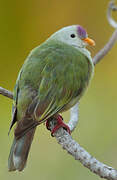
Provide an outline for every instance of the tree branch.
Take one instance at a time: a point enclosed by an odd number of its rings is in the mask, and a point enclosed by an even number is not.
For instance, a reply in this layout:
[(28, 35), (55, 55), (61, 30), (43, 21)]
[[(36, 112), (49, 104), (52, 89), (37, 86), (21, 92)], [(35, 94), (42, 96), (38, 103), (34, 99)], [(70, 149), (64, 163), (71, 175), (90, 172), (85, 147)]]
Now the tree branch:
[[(77, 160), (78, 160), (86, 167), (91, 171), (96, 174), (103, 178), (110, 180), (117, 180), (117, 170), (113, 169), (113, 168), (106, 165), (100, 162), (93, 157), (83, 148), (75, 141), (72, 138), (63, 128), (60, 128), (54, 135), (56, 138), (58, 143), (70, 154)], [(110, 39), (106, 45), (97, 53), (93, 59), (94, 65), (98, 63), (108, 52), (113, 46), (115, 43), (117, 39), (117, 29), (116, 29), (114, 33), (112, 35)], [(78, 120), (78, 110), (77, 112), (78, 107), (76, 104), (71, 110), (71, 118), (68, 124), (71, 130), (72, 131), (73, 131), (77, 124)], [(117, 23), (112, 19), (111, 12), (117, 10), (117, 8), (114, 4), (114, 1), (112, 1), (109, 4), (107, 15), (108, 20), (111, 25), (115, 28), (117, 28), (117, 27)], [(13, 99), (13, 93), (1, 87), (0, 88), (0, 94), (7, 97), (11, 99)], [(50, 121), (50, 130), (51, 128), (52, 130), (56, 123), (56, 121), (54, 118), (53, 121)]]
[(13, 99), (13, 95), (12, 92), (8, 91), (8, 90), (1, 87), (0, 88), (0, 94), (7, 97), (11, 99)]
[[(83, 166), (87, 167), (89, 170), (98, 175), (102, 178), (104, 178), (110, 180), (117, 180), (117, 170), (113, 169), (113, 168), (106, 165), (100, 162), (92, 156), (83, 148), (74, 140), (72, 138), (67, 131), (62, 128), (59, 129), (59, 130), (55, 132), (54, 136), (56, 137), (57, 141), (62, 147), (64, 149), (77, 160), (81, 162)], [(55, 119), (52, 121), (50, 121), (50, 127), (48, 127), (52, 130), (56, 124), (56, 120)]]
[[(74, 140), (72, 138), (63, 128), (61, 128), (53, 135), (56, 137), (57, 141), (62, 147), (64, 149), (76, 159), (74, 160), (76, 160), (80, 161), (83, 165), (84, 166), (88, 168), (89, 170), (103, 178), (110, 180), (117, 180), (117, 170), (113, 169), (113, 168), (106, 165), (102, 163), (97, 160), (92, 156), (83, 148)], [(6, 96), (6, 94), (3, 92), (7, 92), (7, 97), (10, 97), (8, 98), (12, 99), (13, 95), (11, 92), (5, 89), (0, 87), (0, 94), (3, 94), (1, 95)], [(48, 127), (52, 130), (56, 124), (56, 119), (53, 119), (53, 121), (50, 121), (50, 127)], [(71, 123), (70, 123), (69, 124), (71, 130), (73, 126)], [(1, 91), (2, 88), (2, 93)]]

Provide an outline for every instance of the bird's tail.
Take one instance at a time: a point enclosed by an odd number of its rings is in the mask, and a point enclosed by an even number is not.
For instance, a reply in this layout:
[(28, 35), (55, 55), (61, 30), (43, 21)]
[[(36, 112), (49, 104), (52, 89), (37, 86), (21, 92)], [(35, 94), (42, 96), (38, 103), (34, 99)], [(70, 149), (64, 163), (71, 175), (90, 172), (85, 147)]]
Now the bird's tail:
[(8, 167), (9, 171), (16, 171), (14, 170), (22, 171), (26, 165), (26, 160), (27, 162), (28, 155), (31, 145), (34, 135), (35, 131), (36, 128), (32, 128), (32, 129), (22, 136), (23, 137), (18, 138), (14, 137), (14, 140), (12, 145), (11, 148), (8, 160)]

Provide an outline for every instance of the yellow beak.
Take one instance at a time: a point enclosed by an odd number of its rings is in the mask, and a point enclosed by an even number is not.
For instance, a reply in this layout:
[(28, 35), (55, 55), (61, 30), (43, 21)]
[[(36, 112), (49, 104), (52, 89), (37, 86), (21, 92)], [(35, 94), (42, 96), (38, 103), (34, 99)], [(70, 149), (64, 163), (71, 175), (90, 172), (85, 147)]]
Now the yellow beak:
[(83, 41), (92, 46), (95, 46), (95, 41), (87, 37), (88, 38), (84, 38)]

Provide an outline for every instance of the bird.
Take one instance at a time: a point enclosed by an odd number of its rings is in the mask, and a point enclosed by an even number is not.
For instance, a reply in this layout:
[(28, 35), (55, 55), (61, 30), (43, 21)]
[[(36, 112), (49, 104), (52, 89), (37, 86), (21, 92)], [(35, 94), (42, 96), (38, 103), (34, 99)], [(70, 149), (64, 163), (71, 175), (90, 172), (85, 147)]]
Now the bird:
[(26, 166), (28, 155), (37, 126), (41, 124), (46, 122), (47, 129), (49, 129), (48, 124), (54, 117), (57, 121), (56, 126), (52, 129), (51, 133), (52, 135), (61, 127), (65, 128), (70, 134), (70, 128), (64, 123), (62, 118), (61, 113), (68, 110), (78, 102), (81, 98), (89, 85), (94, 73), (94, 67), (90, 51), (86, 47), (88, 45), (95, 46), (95, 41), (89, 37), (85, 29), (80, 25), (73, 25), (62, 28), (50, 36), (47, 40), (37, 47), (32, 50), (29, 54), (24, 63), (19, 73), (14, 89), (13, 96), (12, 119), (9, 131), (9, 133), (16, 122), (14, 133), (14, 138), (13, 142), (8, 159), (8, 171), (22, 171)]

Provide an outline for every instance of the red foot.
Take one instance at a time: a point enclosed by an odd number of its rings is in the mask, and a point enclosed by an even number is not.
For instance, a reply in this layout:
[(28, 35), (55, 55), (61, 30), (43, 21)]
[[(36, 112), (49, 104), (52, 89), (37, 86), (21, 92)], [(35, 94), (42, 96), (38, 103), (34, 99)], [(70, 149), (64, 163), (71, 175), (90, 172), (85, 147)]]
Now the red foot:
[[(62, 116), (58, 115), (58, 117), (57, 117), (57, 125), (52, 129), (51, 134), (53, 136), (53, 135), (59, 128), (62, 127), (67, 130), (68, 133), (70, 134), (71, 132), (70, 132), (70, 128), (63, 122), (63, 119)], [(46, 126), (48, 126), (48, 122), (46, 123)], [(47, 127), (48, 128), (48, 127)]]

